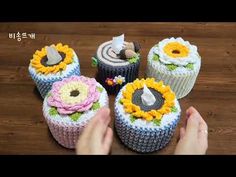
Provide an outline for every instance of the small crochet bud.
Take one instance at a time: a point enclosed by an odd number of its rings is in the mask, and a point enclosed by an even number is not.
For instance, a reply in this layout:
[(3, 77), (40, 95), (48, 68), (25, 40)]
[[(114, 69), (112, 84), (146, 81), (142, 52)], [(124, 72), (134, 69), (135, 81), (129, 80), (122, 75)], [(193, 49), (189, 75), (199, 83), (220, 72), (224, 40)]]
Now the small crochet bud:
[(140, 44), (136, 42), (130, 42), (128, 43), (127, 43), (125, 48), (128, 49), (132, 50), (136, 52), (140, 52), (139, 51), (141, 48)]
[(132, 50), (128, 49), (124, 49), (120, 51), (120, 57), (123, 59), (127, 59), (132, 58), (138, 55)]

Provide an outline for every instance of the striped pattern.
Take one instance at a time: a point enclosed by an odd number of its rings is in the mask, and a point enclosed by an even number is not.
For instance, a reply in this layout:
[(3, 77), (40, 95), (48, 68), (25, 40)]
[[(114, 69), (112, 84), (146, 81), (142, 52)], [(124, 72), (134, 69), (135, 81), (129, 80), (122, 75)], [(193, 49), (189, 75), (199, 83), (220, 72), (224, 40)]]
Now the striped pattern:
[(158, 61), (154, 61), (152, 60), (153, 56), (153, 48), (149, 51), (147, 67), (146, 74), (146, 76), (155, 78), (156, 81), (163, 81), (165, 85), (169, 85), (174, 92), (175, 92), (177, 99), (179, 99), (185, 97), (192, 89), (194, 85), (198, 75), (200, 68), (201, 62), (199, 59), (199, 63), (195, 64), (193, 70), (189, 70), (185, 69), (185, 71), (181, 72), (174, 73), (173, 71), (170, 71), (165, 67)]
[(48, 77), (48, 78), (44, 75), (42, 76), (41, 74), (37, 74), (34, 69), (30, 66), (29, 67), (29, 72), (31, 77), (34, 81), (40, 94), (43, 99), (51, 89), (52, 85), (54, 82), (62, 80), (64, 78), (69, 77), (73, 75), (80, 75), (80, 68), (79, 61), (76, 55), (76, 53), (74, 59), (75, 62), (69, 65), (72, 65), (72, 67), (67, 67), (63, 74), (64, 75), (58, 76)]
[(112, 41), (108, 41), (102, 44), (98, 47), (97, 53), (96, 55), (99, 60), (104, 63), (108, 65), (115, 66), (122, 66), (129, 65), (129, 61), (128, 63), (126, 59), (121, 59), (120, 56), (115, 53), (112, 49), (111, 44), (112, 46)]
[[(129, 148), (135, 151), (143, 153), (153, 152), (159, 150), (163, 148), (168, 144), (172, 137), (175, 131), (178, 121), (179, 123), (180, 115), (179, 115), (177, 119), (176, 119), (170, 124), (163, 129), (158, 129), (154, 130), (143, 127), (137, 127), (132, 125), (127, 121), (125, 119), (119, 112), (115, 105), (115, 125), (116, 131), (119, 137), (123, 144), (124, 144)], [(115, 104), (119, 104), (117, 100)]]
[[(124, 66), (117, 67), (113, 66), (114, 67), (104, 64), (104, 63), (99, 61), (98, 64), (98, 68), (97, 79), (105, 88), (109, 94), (115, 94), (119, 92), (119, 91), (126, 83), (134, 81), (138, 76), (140, 63), (140, 59), (138, 62)], [(113, 78), (119, 75), (125, 77), (125, 83), (124, 83), (121, 85), (110, 86), (105, 82), (107, 78)]]
[[(129, 119), (129, 115), (128, 115), (123, 111), (123, 107), (119, 102), (119, 101), (122, 97), (122, 90), (126, 87), (123, 87), (120, 91), (116, 98), (114, 107), (115, 115), (115, 128), (118, 135), (118, 136), (124, 145), (125, 145), (132, 150), (143, 153), (153, 152), (161, 149), (165, 147), (170, 141), (175, 131), (177, 125), (180, 119), (181, 110), (180, 109), (178, 101), (176, 99), (176, 107), (178, 108), (178, 112), (176, 113), (172, 113), (168, 115), (164, 115), (165, 117), (162, 121), (161, 126), (149, 126), (145, 123), (142, 124), (135, 122), (139, 120), (136, 120), (136, 121), (132, 123)], [(168, 121), (164, 121), (164, 119), (167, 119)]]
[[(97, 55), (96, 56), (98, 63), (97, 67), (98, 69), (97, 75), (96, 79), (103, 85), (109, 94), (117, 94), (118, 92), (126, 83), (134, 81), (138, 76), (139, 69), (141, 57), (136, 63), (130, 63), (125, 60), (119, 58), (119, 56), (115, 54), (111, 47), (112, 41), (108, 41), (100, 45), (97, 51)], [(120, 75), (125, 78), (125, 82), (121, 85), (110, 86), (105, 82), (107, 78), (112, 78), (113, 80), (115, 76), (119, 76)]]
[(45, 118), (51, 133), (54, 138), (58, 143), (64, 147), (71, 149), (74, 149), (79, 136), (82, 131), (87, 124), (89, 122), (87, 121), (80, 125), (76, 126), (68, 126), (67, 124), (63, 123), (56, 123), (52, 120), (54, 119), (50, 119), (47, 114), (44, 113), (44, 116)]
[[(89, 121), (92, 118), (91, 113), (89, 116), (84, 113), (82, 115), (87, 117), (86, 118), (84, 117), (82, 121), (80, 122), (65, 121), (63, 122), (59, 120), (55, 117), (50, 116), (48, 111), (48, 107), (46, 98), (44, 99), (43, 110), (43, 114), (45, 119), (47, 123), (51, 133), (55, 140), (61, 145), (66, 148), (73, 149), (75, 148), (78, 138), (82, 131), (87, 125)], [(104, 90), (103, 91), (105, 95), (105, 102), (103, 99), (103, 102), (106, 103), (101, 105), (107, 107), (109, 106), (109, 102), (107, 93), (104, 88)]]

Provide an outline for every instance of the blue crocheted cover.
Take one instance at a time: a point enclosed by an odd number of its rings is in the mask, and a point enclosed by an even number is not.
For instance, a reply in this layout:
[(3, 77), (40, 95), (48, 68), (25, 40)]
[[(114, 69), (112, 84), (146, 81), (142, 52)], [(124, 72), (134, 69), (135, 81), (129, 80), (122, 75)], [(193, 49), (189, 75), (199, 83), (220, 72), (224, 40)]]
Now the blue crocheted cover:
[(138, 152), (145, 153), (156, 151), (161, 149), (166, 146), (169, 142), (175, 131), (176, 126), (180, 119), (180, 114), (176, 119), (166, 126), (162, 128), (157, 127), (157, 129), (149, 129), (144, 127), (140, 127), (133, 125), (123, 117), (122, 116), (119, 112), (116, 106), (117, 103), (118, 105), (118, 101), (116, 98), (115, 105), (115, 125), (116, 131), (121, 141), (129, 148), (133, 150)]
[(43, 99), (51, 89), (53, 83), (57, 81), (62, 80), (64, 78), (74, 75), (80, 75), (80, 66), (79, 61), (77, 57), (75, 57), (74, 62), (73, 64), (72, 62), (73, 67), (67, 68), (66, 69), (64, 72), (66, 72), (61, 76), (63, 77), (54, 77), (46, 78), (48, 77), (43, 77), (39, 74), (36, 74), (29, 66), (29, 72), (36, 85), (38, 90), (39, 90), (41, 96), (42, 96)]

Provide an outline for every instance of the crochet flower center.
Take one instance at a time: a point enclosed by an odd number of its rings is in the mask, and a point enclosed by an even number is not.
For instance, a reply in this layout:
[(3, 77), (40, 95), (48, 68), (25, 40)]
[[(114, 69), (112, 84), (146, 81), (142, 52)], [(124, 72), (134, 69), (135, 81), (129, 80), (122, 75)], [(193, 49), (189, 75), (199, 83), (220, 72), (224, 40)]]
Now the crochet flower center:
[(184, 45), (179, 43), (180, 42), (171, 42), (167, 44), (164, 48), (164, 52), (169, 56), (173, 58), (176, 58), (187, 57), (189, 53), (189, 49)]
[(47, 75), (48, 74), (55, 74), (62, 71), (66, 70), (67, 65), (71, 64), (73, 61), (74, 53), (73, 55), (73, 50), (71, 47), (70, 49), (68, 45), (63, 45), (60, 43), (58, 43), (55, 47), (55, 48), (62, 58), (62, 60), (52, 65), (48, 65), (47, 63), (48, 59), (47, 56), (47, 52), (46, 47), (43, 48), (39, 51), (38, 49), (33, 56), (33, 57), (30, 62), (32, 67), (35, 68), (36, 72), (39, 73)]
[(79, 95), (81, 93), (77, 90), (74, 90), (70, 92), (70, 96), (75, 97)]
[[(130, 114), (135, 117), (138, 118), (144, 119), (148, 121), (152, 121), (153, 119), (160, 120), (164, 114), (166, 114), (170, 113), (172, 108), (174, 105), (175, 95), (171, 90), (170, 86), (165, 86), (162, 81), (156, 83), (154, 78), (148, 78), (146, 79), (140, 79), (142, 80), (136, 79), (133, 83), (129, 83), (124, 87), (126, 88), (122, 91), (122, 95), (123, 97), (120, 101), (123, 105), (125, 112)], [(156, 100), (154, 104), (150, 106), (145, 105), (142, 103), (141, 96), (143, 92), (144, 85), (146, 85), (151, 92), (155, 96)]]
[(152, 88), (149, 88), (149, 89), (155, 97), (156, 99), (155, 103), (151, 106), (144, 105), (141, 99), (141, 97), (140, 95), (144, 94), (143, 93), (143, 89), (139, 89), (135, 90), (132, 96), (132, 103), (141, 108), (141, 110), (146, 111), (157, 110), (161, 108), (164, 103), (164, 99), (162, 94), (156, 90)]
[(89, 89), (87, 85), (79, 81), (74, 81), (67, 83), (61, 87), (60, 91), (59, 93), (62, 101), (68, 104), (72, 104), (79, 103), (83, 101), (87, 98), (88, 94), (88, 89)]
[(42, 57), (41, 61), (40, 61), (43, 66), (47, 67), (48, 66), (52, 66), (57, 65), (61, 62), (63, 62), (66, 56), (67, 55), (63, 52), (57, 52), (61, 55), (62, 59), (62, 60), (55, 64), (51, 65), (47, 64), (48, 59), (46, 54), (44, 57)]
[(172, 54), (180, 54), (180, 51), (178, 50), (174, 50), (173, 49)]
[(98, 109), (100, 105), (99, 101), (100, 95), (100, 93), (102, 93), (103, 88), (97, 86), (97, 83), (95, 79), (82, 76), (77, 76), (75, 75), (68, 78), (65, 78), (60, 81), (54, 82), (51, 90), (47, 100), (49, 106), (53, 107), (57, 110), (59, 114), (66, 115), (75, 116), (74, 118), (86, 111), (90, 110), (94, 110)]

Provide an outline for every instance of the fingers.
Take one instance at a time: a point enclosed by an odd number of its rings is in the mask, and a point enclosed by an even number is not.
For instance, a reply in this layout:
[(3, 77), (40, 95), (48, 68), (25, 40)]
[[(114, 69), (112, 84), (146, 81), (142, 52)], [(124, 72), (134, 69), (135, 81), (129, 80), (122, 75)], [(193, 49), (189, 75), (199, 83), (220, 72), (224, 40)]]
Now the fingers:
[(186, 136), (193, 138), (197, 138), (198, 137), (198, 133), (200, 120), (200, 115), (196, 109), (192, 107), (190, 107), (186, 112), (189, 116), (187, 120), (186, 132)]
[[(112, 141), (112, 137), (113, 133), (111, 128), (108, 125), (111, 119), (110, 114), (110, 109), (104, 107), (99, 110), (96, 114), (90, 121), (88, 124), (84, 129), (77, 142), (76, 149), (76, 153), (79, 154), (108, 154), (109, 152)], [(105, 144), (105, 145), (102, 144), (106, 143)]]
[(206, 129), (207, 131), (207, 125), (199, 113), (194, 107), (190, 107), (186, 112), (186, 126), (182, 127), (180, 130), (180, 140), (179, 140), (175, 150), (175, 154), (205, 154), (208, 147), (207, 136)]
[(109, 153), (112, 143), (113, 137), (113, 132), (111, 128), (109, 127), (108, 127), (104, 138), (103, 143), (104, 153), (107, 154)]
[(186, 111), (186, 115), (183, 125), (184, 126), (180, 128), (180, 135), (179, 139), (181, 139), (185, 136), (187, 123), (188, 119), (190, 115), (190, 111), (192, 110), (187, 109)]
[(100, 113), (99, 111), (99, 116), (98, 114), (96, 118), (97, 120), (95, 126), (93, 126), (92, 136), (95, 138), (94, 141), (99, 140), (101, 142), (102, 142), (108, 127), (108, 123), (109, 124), (111, 119), (110, 114), (110, 109), (104, 108), (103, 109)]
[(205, 152), (207, 150), (208, 146), (208, 132), (205, 130), (200, 130), (198, 134), (198, 140), (199, 144), (202, 148), (203, 152)]
[(205, 129), (203, 130), (208, 130), (208, 128), (207, 124), (202, 117), (201, 115), (200, 117), (200, 124), (201, 128)]
[(184, 122), (184, 128), (186, 128), (188, 119), (190, 116), (193, 110), (193, 107), (192, 106), (190, 107), (186, 110), (186, 116)]
[(106, 120), (107, 118), (109, 119), (110, 110), (107, 108), (104, 107), (100, 109), (94, 116), (88, 124), (87, 126), (83, 131), (82, 136), (86, 137), (84, 138), (89, 138), (89, 135), (90, 137), (93, 133), (92, 132), (97, 129), (94, 127), (96, 127), (99, 121), (99, 123), (102, 123), (104, 121), (105, 123), (110, 120)]
[(180, 139), (184, 139), (183, 138), (185, 135), (185, 129), (186, 128), (182, 127), (180, 129)]
[(200, 121), (199, 128), (198, 138), (199, 142), (204, 150), (206, 150), (208, 147), (208, 127), (206, 123), (203, 119), (204, 118), (200, 117)]
[(199, 114), (197, 110), (192, 106), (190, 107), (186, 110), (186, 115), (188, 119), (192, 114)]

